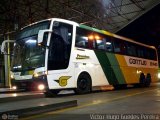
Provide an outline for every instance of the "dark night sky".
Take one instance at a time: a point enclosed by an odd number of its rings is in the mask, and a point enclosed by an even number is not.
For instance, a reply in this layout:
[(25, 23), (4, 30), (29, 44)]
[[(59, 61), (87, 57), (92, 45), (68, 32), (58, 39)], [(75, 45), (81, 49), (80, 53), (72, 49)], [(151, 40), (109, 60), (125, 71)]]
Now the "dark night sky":
[(134, 41), (138, 41), (149, 45), (153, 45), (157, 47), (158, 47), (159, 44), (160, 46), (160, 4), (158, 5), (140, 17), (118, 32), (117, 33), (117, 34), (136, 40)]

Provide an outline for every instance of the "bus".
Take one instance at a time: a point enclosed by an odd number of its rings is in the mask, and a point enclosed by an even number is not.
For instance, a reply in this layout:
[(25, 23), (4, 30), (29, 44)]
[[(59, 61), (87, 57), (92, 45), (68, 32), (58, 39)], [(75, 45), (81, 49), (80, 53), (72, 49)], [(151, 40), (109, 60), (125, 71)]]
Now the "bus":
[(73, 89), (77, 93), (82, 94), (91, 92), (94, 87), (101, 86), (113, 85), (115, 88), (124, 87), (127, 85), (132, 85), (149, 86), (151, 82), (156, 82), (158, 79), (158, 61), (157, 52), (155, 47), (143, 44), (135, 41), (128, 38), (124, 37), (111, 33), (107, 31), (101, 30), (71, 21), (57, 18), (50, 18), (52, 19), (43, 20), (29, 25), (21, 29), (16, 38), (14, 49), (12, 57), (11, 70), (11, 80), (13, 88), (23, 88), (28, 89), (33, 88), (43, 90), (46, 95), (53, 95), (58, 94), (59, 91), (69, 89)]

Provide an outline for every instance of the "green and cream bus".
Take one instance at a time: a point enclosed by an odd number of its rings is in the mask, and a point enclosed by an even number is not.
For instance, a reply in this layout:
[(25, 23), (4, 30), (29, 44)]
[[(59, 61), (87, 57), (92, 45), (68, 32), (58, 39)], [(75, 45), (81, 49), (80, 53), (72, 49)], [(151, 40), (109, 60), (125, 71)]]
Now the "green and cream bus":
[(23, 28), (17, 36), (15, 42), (14, 49), (11, 66), (11, 70), (12, 86), (15, 88), (37, 88), (41, 90), (45, 90), (47, 95), (51, 93), (56, 94), (61, 90), (68, 89), (72, 89), (81, 94), (91, 92), (93, 87), (101, 86), (112, 85), (116, 88), (121, 86), (125, 86), (129, 84), (136, 85), (149, 86), (151, 82), (154, 82), (158, 80), (158, 62), (157, 53), (155, 47), (143, 44), (121, 36), (105, 31), (79, 24), (75, 22), (67, 20), (55, 18), (49, 19), (37, 22)]

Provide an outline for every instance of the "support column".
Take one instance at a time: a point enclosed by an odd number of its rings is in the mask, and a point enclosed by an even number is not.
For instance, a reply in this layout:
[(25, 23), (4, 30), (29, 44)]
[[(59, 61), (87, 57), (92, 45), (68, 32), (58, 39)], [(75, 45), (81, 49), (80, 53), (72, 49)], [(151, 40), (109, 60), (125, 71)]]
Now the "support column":
[[(5, 48), (7, 49), (7, 54), (4, 54), (4, 58), (5, 72), (5, 87), (11, 87), (10, 73), (10, 43), (9, 42), (7, 43)], [(9, 40), (9, 33), (7, 36), (7, 40)]]

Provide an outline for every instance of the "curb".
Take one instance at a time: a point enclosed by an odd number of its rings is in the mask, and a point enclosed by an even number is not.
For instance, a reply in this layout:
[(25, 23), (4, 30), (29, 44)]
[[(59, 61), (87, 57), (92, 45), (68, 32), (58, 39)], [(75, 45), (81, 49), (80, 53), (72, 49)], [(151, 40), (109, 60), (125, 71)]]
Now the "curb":
[(18, 115), (19, 118), (30, 116), (46, 112), (54, 111), (67, 108), (72, 107), (78, 106), (77, 105), (77, 100), (74, 100), (70, 101), (58, 103), (51, 104), (43, 106), (39, 106), (30, 108), (26, 108), (22, 109), (14, 110), (2, 112), (0, 112), (0, 115), (5, 115), (3, 114), (8, 115)]
[(43, 98), (45, 97), (44, 94), (35, 94), (37, 95), (33, 94), (35, 95), (28, 95), (13, 97), (8, 97), (0, 98), (0, 103), (4, 103), (11, 102), (19, 101), (32, 99)]
[(8, 91), (3, 90), (5, 91), (0, 91), (0, 94), (4, 94), (13, 93), (25, 92), (25, 90), (6, 90)]

